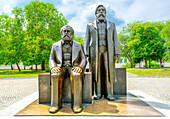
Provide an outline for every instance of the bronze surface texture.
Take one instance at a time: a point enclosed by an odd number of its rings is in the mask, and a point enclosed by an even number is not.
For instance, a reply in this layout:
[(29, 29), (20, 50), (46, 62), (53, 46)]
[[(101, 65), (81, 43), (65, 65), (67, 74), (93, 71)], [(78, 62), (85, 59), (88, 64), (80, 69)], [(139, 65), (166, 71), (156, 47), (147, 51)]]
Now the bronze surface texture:
[(138, 98), (130, 94), (126, 95), (128, 96), (117, 96), (115, 97), (115, 101), (109, 101), (103, 98), (99, 100), (95, 101), (93, 101), (93, 104), (89, 104), (83, 105), (83, 111), (80, 113), (74, 113), (71, 108), (70, 103), (63, 103), (63, 108), (62, 108), (56, 113), (49, 113), (48, 110), (50, 104), (49, 102), (49, 105), (45, 104), (40, 104), (38, 103), (38, 99), (33, 102), (15, 115), (16, 116), (55, 116), (59, 115), (66, 116), (125, 116), (143, 117), (148, 117), (165, 116)]

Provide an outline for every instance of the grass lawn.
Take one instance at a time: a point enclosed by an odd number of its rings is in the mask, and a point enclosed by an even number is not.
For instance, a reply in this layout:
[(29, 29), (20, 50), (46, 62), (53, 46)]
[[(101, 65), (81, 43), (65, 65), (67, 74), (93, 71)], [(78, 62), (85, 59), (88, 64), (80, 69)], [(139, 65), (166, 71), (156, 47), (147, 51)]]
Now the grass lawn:
[(9, 78), (24, 77), (36, 77), (39, 75), (37, 74), (45, 73), (49, 73), (50, 72), (41, 71), (39, 68), (38, 71), (28, 69), (24, 70), (22, 68), (20, 73), (17, 69), (12, 70), (8, 69), (0, 69), (0, 78)]
[[(9, 78), (24, 77), (38, 77), (38, 74), (44, 73), (48, 73), (50, 72), (41, 71), (39, 68), (38, 71), (28, 69), (24, 70), (22, 68), (20, 73), (17, 69), (12, 70), (8, 69), (0, 69), (0, 78)], [(130, 73), (140, 76), (170, 76), (170, 68), (158, 69), (147, 69), (131, 68), (127, 68), (127, 72)]]
[(170, 76), (170, 68), (158, 69), (145, 69), (133, 68), (129, 68), (128, 67), (127, 72), (130, 73), (140, 76)]

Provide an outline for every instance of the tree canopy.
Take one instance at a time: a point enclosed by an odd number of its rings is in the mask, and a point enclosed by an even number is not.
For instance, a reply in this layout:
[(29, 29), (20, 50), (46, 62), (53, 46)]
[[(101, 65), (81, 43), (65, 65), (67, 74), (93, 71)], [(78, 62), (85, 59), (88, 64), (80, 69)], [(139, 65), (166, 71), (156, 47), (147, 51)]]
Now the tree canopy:
[(161, 64), (166, 54), (166, 49), (165, 44), (167, 43), (166, 38), (161, 37), (161, 32), (163, 36), (163, 31), (165, 27), (165, 23), (163, 22), (146, 22), (144, 23), (140, 21), (139, 21), (131, 24), (129, 24), (123, 28), (123, 29), (119, 34), (118, 36), (120, 44), (120, 49), (121, 55), (122, 57), (126, 57), (130, 60), (131, 64), (131, 68), (135, 63), (140, 63), (140, 61), (145, 61), (147, 68), (147, 61), (160, 61)]
[(1, 63), (0, 64), (9, 64), (7, 65), (17, 64), (19, 70), (20, 72), (20, 69), (18, 65), (19, 62), (23, 62), (24, 66), (35, 65), (33, 64), (37, 65), (41, 64), (43, 71), (45, 68), (45, 63), (48, 64), (49, 57), (51, 49), (52, 44), (57, 41), (61, 39), (60, 34), (60, 28), (68, 23), (68, 22), (65, 18), (62, 13), (58, 13), (60, 12), (51, 4), (38, 1), (33, 1), (29, 3), (31, 4), (26, 5), (24, 9), (15, 7), (11, 12), (16, 17), (12, 18), (5, 14), (0, 15), (0, 31), (1, 29), (0, 36), (1, 34), (0, 41), (1, 39), (0, 48), (0, 59)]

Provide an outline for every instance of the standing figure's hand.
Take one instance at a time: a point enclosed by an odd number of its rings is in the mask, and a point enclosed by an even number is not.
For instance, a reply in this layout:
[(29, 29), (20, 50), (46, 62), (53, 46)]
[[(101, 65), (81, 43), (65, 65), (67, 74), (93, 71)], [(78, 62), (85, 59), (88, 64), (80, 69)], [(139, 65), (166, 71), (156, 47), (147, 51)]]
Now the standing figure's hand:
[(73, 67), (72, 70), (73, 72), (78, 73), (82, 73), (82, 69), (79, 67)]
[(121, 62), (120, 61), (120, 57), (119, 54), (115, 54), (116, 60), (117, 58), (117, 63)]
[(86, 57), (87, 62), (89, 62), (89, 56), (87, 54)]

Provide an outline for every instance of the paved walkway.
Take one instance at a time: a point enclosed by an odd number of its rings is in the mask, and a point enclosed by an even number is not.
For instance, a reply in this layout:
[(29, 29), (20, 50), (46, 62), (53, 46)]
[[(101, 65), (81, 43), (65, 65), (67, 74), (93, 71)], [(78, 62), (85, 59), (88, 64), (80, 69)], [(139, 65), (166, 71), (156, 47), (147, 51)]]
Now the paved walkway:
[(166, 78), (161, 77), (157, 78), (159, 77), (152, 77), (142, 76), (138, 76), (128, 73), (127, 74), (127, 89), (130, 90), (140, 90), (160, 100), (161, 100), (166, 103), (170, 105), (170, 77), (164, 77)]
[(39, 78), (18, 78), (17, 81), (15, 77), (15, 79), (9, 78), (7, 79), (0, 79), (0, 110), (1, 110), (6, 107), (10, 105), (19, 100), (20, 100), (28, 95), (29, 95), (38, 90), (38, 81), (37, 79)]
[[(0, 110), (2, 110), (2, 109), (27, 96), (38, 90), (38, 78), (34, 77), (29, 78), (27, 77), (23, 78), (16, 78), (0, 79)], [(145, 78), (133, 75), (128, 73), (127, 76), (127, 89), (130, 90), (140, 90), (160, 100), (161, 100), (170, 105), (170, 78), (155, 78), (145, 77)]]

